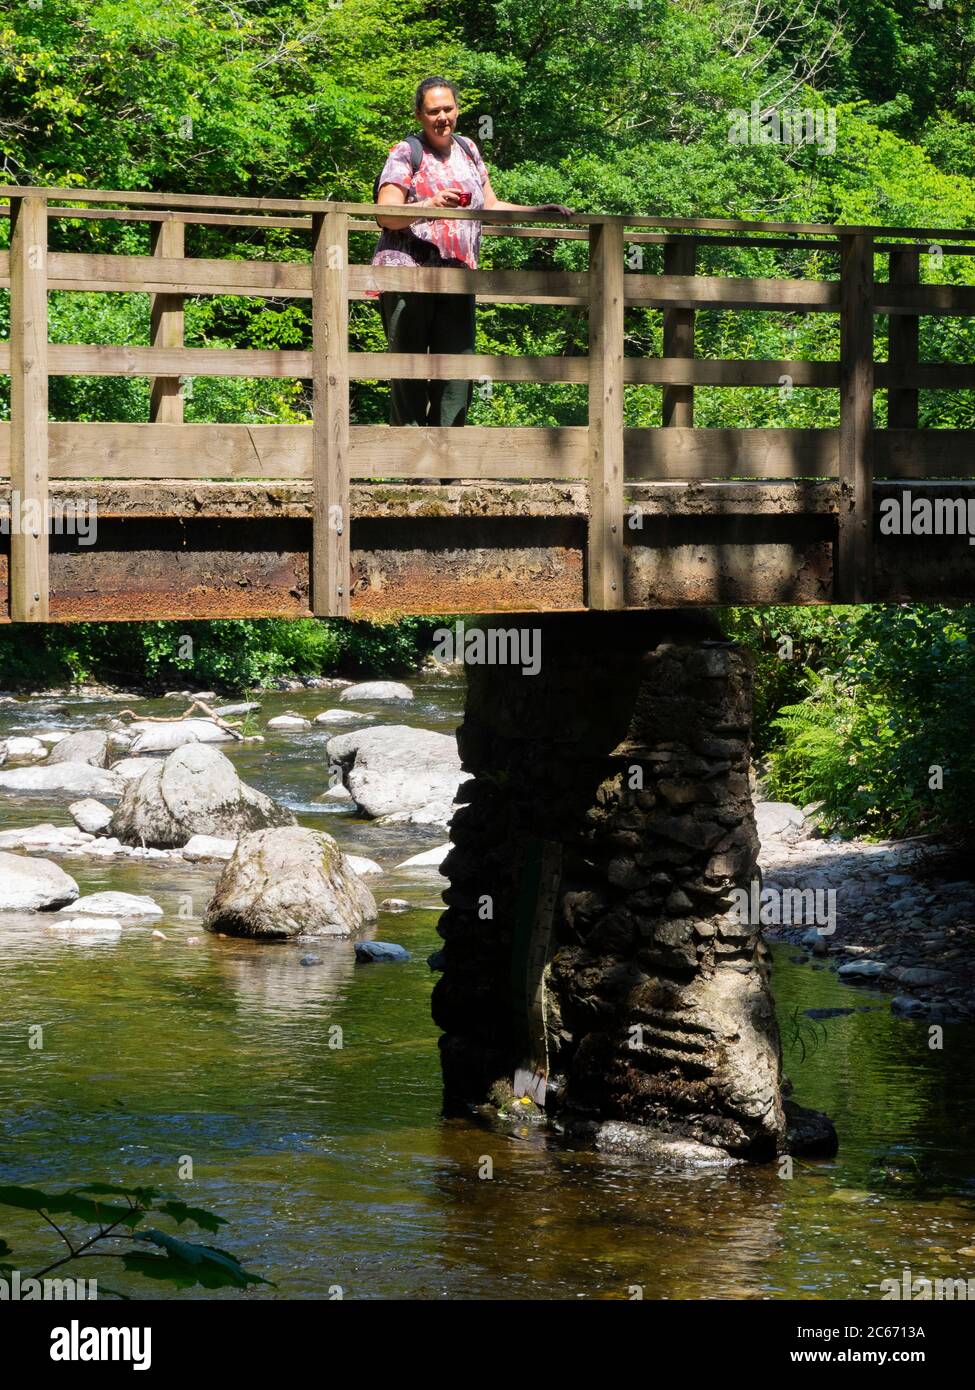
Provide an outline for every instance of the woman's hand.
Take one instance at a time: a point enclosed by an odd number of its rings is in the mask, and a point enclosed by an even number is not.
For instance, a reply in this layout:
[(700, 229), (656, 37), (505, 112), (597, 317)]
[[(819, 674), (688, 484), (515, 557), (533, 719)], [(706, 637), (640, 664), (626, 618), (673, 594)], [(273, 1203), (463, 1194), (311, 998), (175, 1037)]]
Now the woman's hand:
[(456, 189), (448, 187), (440, 190), (418, 205), (424, 207), (449, 208), (456, 208), (460, 206), (460, 192)]
[(565, 205), (554, 203), (539, 205), (530, 210), (537, 213), (550, 213), (562, 217), (570, 217), (574, 215), (573, 210)]

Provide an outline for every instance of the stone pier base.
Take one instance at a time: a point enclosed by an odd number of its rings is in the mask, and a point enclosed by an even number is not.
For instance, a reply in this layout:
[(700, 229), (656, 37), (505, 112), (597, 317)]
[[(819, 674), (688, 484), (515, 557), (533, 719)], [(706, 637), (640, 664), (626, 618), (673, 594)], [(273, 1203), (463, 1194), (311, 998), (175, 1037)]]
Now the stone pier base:
[(530, 626), (540, 631), (541, 665), (534, 677), (513, 666), (469, 666), (467, 710), (458, 737), (463, 764), (474, 776), (462, 786), (444, 872), (450, 881), (438, 930), (445, 944), (432, 1007), (440, 1038), (447, 1110), (483, 1103), (499, 1082), (532, 1093), (565, 1131), (610, 1146), (656, 1152), (662, 1140), (693, 1156), (768, 1158), (785, 1150), (826, 1151), (836, 1142), (827, 1120), (802, 1111), (804, 1142), (792, 1144), (781, 1089), (780, 1047), (770, 993), (767, 948), (733, 895), (757, 879), (757, 842), (749, 785), (751, 675), (744, 653), (718, 636), (705, 615), (591, 614), (493, 619), (497, 626)]

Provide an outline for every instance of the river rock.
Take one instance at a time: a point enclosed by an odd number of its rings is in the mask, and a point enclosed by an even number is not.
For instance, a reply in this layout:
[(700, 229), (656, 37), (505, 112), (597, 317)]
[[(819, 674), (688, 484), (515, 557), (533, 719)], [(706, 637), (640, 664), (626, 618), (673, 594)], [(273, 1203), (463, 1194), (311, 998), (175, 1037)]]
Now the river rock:
[(51, 747), (69, 737), (70, 731), (66, 730), (52, 730), (48, 731), (37, 732), (36, 738), (46, 746)]
[(361, 856), (346, 854), (346, 860), (357, 875), (362, 876), (378, 875), (383, 873), (382, 867), (374, 860)]
[(101, 768), (108, 768), (113, 756), (112, 741), (107, 732), (100, 730), (87, 730), (70, 734), (51, 749), (48, 758), (48, 765), (73, 762), (84, 763)]
[(4, 751), (6, 758), (13, 759), (38, 761), (48, 756), (48, 750), (43, 741), (32, 736), (12, 736), (4, 741)]
[(391, 897), (380, 902), (379, 907), (380, 911), (385, 911), (391, 913), (401, 913), (409, 910), (410, 906), (409, 901), (399, 898)]
[(630, 1155), (677, 1168), (724, 1168), (732, 1166), (738, 1161), (722, 1150), (694, 1140), (648, 1127), (614, 1120), (601, 1123), (582, 1122), (570, 1126), (569, 1131), (576, 1140), (590, 1139), (597, 1151)]
[(45, 924), (48, 930), (61, 934), (65, 940), (75, 944), (89, 944), (94, 942), (116, 940), (122, 935), (122, 924), (112, 919), (101, 919), (90, 917), (78, 917), (64, 920), (56, 920)]
[(320, 832), (295, 826), (258, 831), (243, 836), (220, 878), (206, 912), (204, 927), (210, 931), (267, 940), (304, 936), (349, 936), (377, 917), (374, 897), (360, 880), (332, 837)]
[(227, 861), (232, 857), (237, 843), (237, 839), (227, 839), (206, 835), (195, 835), (183, 846), (182, 853), (183, 858), (190, 862)]
[(354, 723), (364, 717), (356, 711), (334, 708), (323, 711), (315, 716), (314, 723), (319, 724), (337, 724)]
[(258, 701), (247, 701), (218, 707), (213, 712), (223, 718), (231, 718), (258, 711), (261, 707)]
[(270, 719), (267, 724), (267, 728), (284, 731), (301, 731), (311, 728), (311, 721), (296, 715), (284, 714)]
[(339, 697), (341, 702), (361, 701), (380, 702), (411, 701), (415, 698), (412, 690), (404, 684), (390, 681), (371, 681), (352, 685), (343, 690)]
[(375, 963), (379, 962), (400, 963), (410, 961), (411, 957), (409, 952), (399, 944), (374, 941), (356, 942), (354, 947), (357, 963)]
[(886, 973), (887, 967), (883, 962), (866, 959), (861, 959), (845, 963), (839, 967), (837, 973), (839, 978), (846, 980), (854, 980), (878, 978)]
[(777, 839), (791, 844), (801, 838), (805, 823), (805, 818), (801, 809), (793, 804), (780, 802), (757, 802), (754, 808), (756, 828), (759, 839), (762, 844), (771, 839)]
[(51, 823), (44, 823), (29, 827), (21, 827), (0, 833), (0, 848), (8, 850), (21, 849), (30, 852), (53, 852), (66, 853), (86, 850), (93, 837), (75, 826), (56, 826)]
[(354, 799), (349, 791), (342, 782), (327, 789), (322, 795), (321, 800), (326, 801), (340, 803), (354, 804)]
[(211, 720), (200, 718), (191, 718), (173, 723), (134, 722), (130, 727), (136, 736), (130, 750), (132, 754), (171, 751), (190, 744), (233, 741), (234, 735), (222, 729)]
[(918, 967), (894, 967), (889, 974), (901, 985), (912, 987), (936, 987), (949, 984), (954, 978), (952, 972), (936, 968)]
[(451, 849), (451, 844), (448, 842), (417, 854), (398, 864), (396, 868), (430, 868), (439, 870)]
[(127, 783), (112, 823), (112, 833), (124, 843), (164, 848), (184, 846), (193, 836), (202, 835), (236, 839), (250, 831), (277, 826), (294, 826), (294, 814), (262, 793), (242, 782), (231, 762), (219, 750), (202, 743), (192, 743), (171, 753), (160, 766), (151, 767), (140, 780)]
[(399, 725), (370, 727), (335, 736), (326, 743), (329, 759), (341, 767), (344, 781), (362, 812), (383, 821), (443, 825), (449, 823), (458, 786), (469, 777), (462, 771), (455, 738), (451, 735)]
[(125, 783), (112, 771), (81, 762), (63, 762), (58, 764), (16, 769), (0, 773), (0, 790), (16, 790), (32, 792), (65, 792), (81, 796), (120, 796)]
[(73, 902), (79, 895), (79, 885), (57, 865), (47, 860), (29, 859), (20, 855), (0, 850), (0, 912), (53, 911)]
[(80, 830), (96, 835), (107, 829), (111, 822), (114, 812), (109, 808), (91, 797), (69, 804), (68, 810)]
[(897, 995), (891, 1001), (891, 1012), (895, 1015), (910, 1018), (923, 1018), (929, 1016), (932, 1006), (917, 998), (906, 995)]
[(111, 770), (126, 782), (140, 779), (151, 766), (161, 767), (164, 760), (160, 758), (144, 757), (129, 757), (112, 764)]
[(162, 908), (149, 897), (116, 891), (106, 891), (81, 897), (70, 904), (70, 911), (78, 914), (110, 918), (155, 917), (164, 915)]

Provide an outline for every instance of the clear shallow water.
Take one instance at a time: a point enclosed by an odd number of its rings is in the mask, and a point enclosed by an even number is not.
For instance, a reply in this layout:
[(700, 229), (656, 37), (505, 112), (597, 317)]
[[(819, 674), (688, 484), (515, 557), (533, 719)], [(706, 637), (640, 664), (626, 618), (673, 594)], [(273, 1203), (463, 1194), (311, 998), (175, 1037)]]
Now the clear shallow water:
[[(884, 997), (839, 984), (834, 974), (790, 963), (791, 947), (777, 947), (774, 982), (795, 1098), (832, 1114), (842, 1143), (835, 1161), (796, 1163), (791, 1180), (772, 1167), (689, 1174), (660, 1172), (637, 1161), (568, 1151), (533, 1129), (515, 1135), (441, 1117), (436, 1033), (428, 1011), (441, 879), (391, 866), (444, 838), (436, 829), (373, 826), (316, 802), (327, 784), (323, 730), (241, 748), (221, 744), (247, 780), (296, 806), (301, 823), (329, 829), (346, 849), (376, 858), (387, 872), (368, 881), (378, 900), (399, 895), (412, 903), (408, 914), (381, 914), (374, 936), (406, 945), (414, 957), (408, 965), (357, 967), (350, 943), (259, 945), (207, 937), (200, 922), (219, 867), (59, 860), (86, 892), (109, 888), (150, 893), (164, 909), (165, 942), (130, 927), (116, 944), (81, 946), (57, 940), (38, 917), (0, 917), (0, 1181), (52, 1186), (93, 1180), (151, 1184), (229, 1218), (218, 1240), (278, 1285), (248, 1297), (314, 1299), (339, 1284), (348, 1298), (620, 1298), (638, 1283), (650, 1298), (877, 1298), (883, 1277), (975, 1277), (975, 1259), (957, 1253), (975, 1244), (975, 1090), (972, 1029), (946, 1028), (943, 1052), (929, 1049), (927, 1024), (892, 1019)], [(424, 685), (410, 709), (372, 707), (365, 722), (404, 722), (451, 731), (463, 699), (458, 685)], [(0, 707), (0, 728), (91, 727), (119, 706), (54, 702), (66, 716), (40, 707)], [(0, 794), (0, 828), (45, 821), (67, 824), (66, 802)], [(53, 1240), (0, 1208), (0, 1229), (28, 1270), (52, 1258)], [(289, 708), (310, 716), (338, 702), (333, 691), (263, 696), (257, 728)], [(815, 1037), (803, 1009), (848, 1006), (863, 1011), (825, 1020)], [(44, 1050), (28, 1049), (28, 1028), (43, 1025)], [(177, 1178), (182, 1155), (194, 1158), (194, 1182)], [(174, 702), (139, 703), (140, 712), (172, 713)], [(477, 1176), (484, 1154), (494, 1159), (493, 1180)], [(342, 1050), (328, 1047), (333, 1026), (342, 1028)], [(309, 950), (323, 961), (311, 968), (298, 963)]]

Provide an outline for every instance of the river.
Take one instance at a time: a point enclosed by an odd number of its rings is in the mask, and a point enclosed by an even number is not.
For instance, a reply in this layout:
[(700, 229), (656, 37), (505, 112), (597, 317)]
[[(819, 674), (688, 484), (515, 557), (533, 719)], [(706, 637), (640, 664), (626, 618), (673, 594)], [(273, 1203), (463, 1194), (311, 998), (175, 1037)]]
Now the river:
[[(75, 945), (44, 929), (44, 916), (0, 918), (0, 1181), (49, 1187), (95, 1181), (152, 1185), (228, 1218), (217, 1242), (276, 1284), (245, 1295), (254, 1298), (373, 1298), (630, 1298), (749, 1298), (876, 1299), (882, 1278), (975, 1276), (975, 1218), (973, 1029), (947, 1025), (941, 1050), (929, 1046), (929, 1024), (891, 1017), (888, 997), (841, 984), (831, 970), (793, 963), (794, 947), (776, 945), (773, 984), (782, 1023), (786, 1067), (801, 1103), (828, 1110), (839, 1130), (840, 1153), (831, 1161), (796, 1161), (790, 1178), (773, 1166), (686, 1173), (661, 1171), (641, 1161), (568, 1150), (535, 1128), (506, 1134), (474, 1122), (441, 1119), (437, 1035), (428, 1013), (441, 879), (435, 873), (391, 867), (446, 838), (437, 830), (372, 825), (319, 798), (326, 786), (324, 745), (333, 728), (267, 736), (265, 744), (221, 745), (247, 781), (289, 804), (303, 824), (330, 831), (345, 849), (380, 861), (385, 874), (367, 880), (376, 898), (405, 897), (409, 912), (381, 915), (375, 937), (403, 944), (413, 955), (409, 964), (356, 966), (350, 942), (316, 942), (317, 965), (300, 965), (309, 945), (249, 943), (205, 935), (201, 918), (220, 866), (58, 858), (86, 892), (114, 889), (148, 893), (165, 909), (162, 940), (130, 928), (114, 943)], [(0, 731), (103, 726), (118, 702), (40, 698), (0, 708)], [(441, 678), (417, 682), (412, 706), (365, 708), (377, 720), (452, 731), (463, 703), (462, 684)], [(25, 1270), (48, 1263), (57, 1243), (35, 1223), (0, 1206), (0, 1226)], [(69, 825), (68, 800), (0, 792), (0, 829), (48, 821)], [(263, 693), (256, 728), (285, 710), (311, 716), (336, 703), (335, 692)], [(166, 1285), (142, 1285), (145, 1296), (238, 1298), (240, 1293), (169, 1292)], [(140, 713), (174, 713), (174, 701), (138, 701)], [(815, 1024), (803, 1013), (809, 1009), (853, 1009)], [(30, 1027), (43, 1026), (43, 1049), (28, 1047)], [(180, 1180), (179, 1165), (189, 1155), (194, 1180)], [(493, 1158), (493, 1178), (479, 1177), (485, 1154)]]

